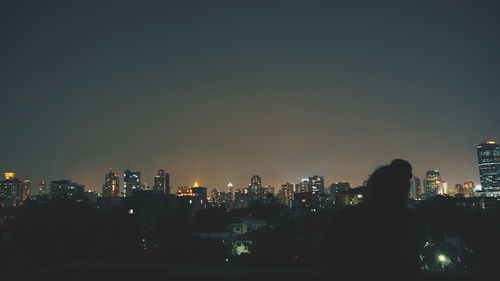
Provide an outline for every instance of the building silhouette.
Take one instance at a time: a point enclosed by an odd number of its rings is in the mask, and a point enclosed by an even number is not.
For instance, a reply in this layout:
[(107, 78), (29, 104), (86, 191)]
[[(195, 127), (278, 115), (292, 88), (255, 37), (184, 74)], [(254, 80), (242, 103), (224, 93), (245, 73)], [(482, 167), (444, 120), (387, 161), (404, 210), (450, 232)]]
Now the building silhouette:
[(440, 188), (441, 176), (439, 170), (430, 170), (426, 172), (424, 180), (424, 198), (429, 198), (433, 197), (437, 195)]
[(413, 177), (410, 181), (410, 188), (409, 197), (413, 199), (417, 199), (421, 194), (421, 182), (419, 178), (417, 177)]
[(309, 177), (308, 187), (308, 191), (311, 192), (320, 192), (324, 193), (324, 178), (321, 176), (315, 175), (311, 177)]
[(133, 196), (133, 191), (136, 190), (140, 190), (142, 189), (141, 180), (141, 173), (139, 172), (130, 171), (128, 168), (124, 173), (123, 180), (123, 187), (122, 191), (123, 193), (123, 197), (129, 197)]
[(4, 178), (0, 182), (0, 205), (5, 207), (9, 207), (16, 206), (20, 201), (19, 194), (21, 194), (22, 184), (21, 180), (17, 177), (15, 173), (11, 172), (4, 173)]
[(281, 189), (280, 196), (281, 194), (282, 204), (283, 204), (289, 207), (292, 207), (292, 205), (294, 198), (294, 188), (293, 184), (286, 182), (288, 183), (283, 184)]
[(60, 199), (79, 200), (83, 200), (85, 189), (84, 185), (77, 184), (77, 183), (70, 180), (58, 180), (52, 181), (49, 185), (49, 194), (51, 199)]
[(162, 193), (166, 194), (170, 194), (170, 173), (163, 169), (159, 169), (154, 179), (154, 181), (153, 190), (162, 192)]
[(116, 173), (110, 170), (105, 176), (105, 182), (103, 186), (103, 197), (118, 197), (120, 193), (119, 192), (119, 188), (120, 184), (119, 175)]
[(487, 141), (477, 145), (478, 164), (480, 177), (480, 181), (482, 189), (482, 192), (491, 193), (495, 196), (500, 196), (500, 147), (498, 143), (494, 141)]

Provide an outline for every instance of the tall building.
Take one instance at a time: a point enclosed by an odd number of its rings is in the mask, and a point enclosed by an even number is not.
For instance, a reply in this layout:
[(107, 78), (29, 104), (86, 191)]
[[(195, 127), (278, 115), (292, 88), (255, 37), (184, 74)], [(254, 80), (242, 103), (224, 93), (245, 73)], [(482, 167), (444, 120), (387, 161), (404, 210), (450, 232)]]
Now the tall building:
[(423, 194), (425, 198), (430, 198), (436, 196), (440, 187), (441, 177), (439, 170), (430, 170), (426, 172), (424, 180), (424, 194)]
[(335, 182), (331, 184), (329, 188), (330, 194), (334, 194), (340, 192), (348, 191), (351, 189), (350, 184), (349, 182)]
[(133, 172), (128, 169), (124, 171), (123, 180), (123, 188), (122, 193), (123, 191), (123, 197), (129, 197), (133, 196), (133, 191), (136, 190), (140, 190), (142, 189), (141, 180), (141, 173), (139, 172)]
[(444, 180), (441, 180), (439, 183), (438, 190), (438, 194), (441, 195), (447, 195), (449, 193), (448, 182)]
[(30, 197), (31, 189), (31, 180), (27, 179), (22, 181), (20, 193), (19, 192), (18, 196), (22, 202), (23, 201)]
[(170, 173), (166, 171), (163, 169), (158, 169), (156, 177), (155, 175), (154, 181), (153, 190), (162, 192), (165, 194), (170, 194)]
[(309, 179), (302, 179), (300, 182), (295, 185), (295, 193), (303, 193), (308, 191), (309, 181)]
[(0, 206), (10, 207), (15, 206), (21, 201), (20, 196), (22, 193), (22, 184), (21, 180), (17, 177), (15, 173), (11, 172), (4, 173), (4, 178), (0, 182)]
[(257, 175), (253, 175), (250, 180), (249, 191), (252, 193), (257, 193), (261, 190), (262, 186), (262, 182), (261, 177)]
[(120, 193), (119, 190), (120, 183), (119, 176), (118, 174), (110, 170), (105, 176), (105, 182), (103, 186), (103, 197), (118, 197)]
[(481, 187), (483, 192), (500, 192), (500, 148), (499, 144), (494, 141), (487, 141), (477, 145), (478, 164), (479, 168), (480, 179)]
[(294, 188), (293, 184), (286, 182), (288, 183), (283, 184), (281, 189), (282, 203), (283, 204), (289, 207), (292, 207), (292, 203), (294, 199)]
[(42, 196), (42, 197), (46, 195), (47, 191), (46, 190), (46, 184), (44, 179), (43, 178), (39, 180), (37, 187), (37, 194), (38, 196)]
[(52, 181), (49, 185), (49, 194), (51, 199), (64, 199), (79, 200), (83, 200), (84, 196), (85, 189), (84, 185), (80, 185), (70, 180), (58, 180), (56, 181)]
[(413, 199), (417, 199), (420, 195), (421, 182), (419, 178), (417, 177), (413, 177), (410, 181), (410, 190), (409, 197)]
[(316, 175), (309, 177), (308, 187), (308, 191), (311, 192), (320, 192), (324, 193), (324, 178), (320, 176)]

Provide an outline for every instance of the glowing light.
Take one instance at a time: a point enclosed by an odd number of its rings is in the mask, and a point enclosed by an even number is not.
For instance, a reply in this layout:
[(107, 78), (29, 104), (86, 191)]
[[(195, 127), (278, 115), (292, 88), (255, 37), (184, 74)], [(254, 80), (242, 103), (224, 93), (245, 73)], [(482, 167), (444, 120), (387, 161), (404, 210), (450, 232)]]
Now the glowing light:
[(437, 256), (438, 260), (443, 263), (447, 261), (447, 257), (445, 255), (441, 254)]
[(228, 184), (228, 188), (234, 187), (233, 186), (233, 184), (231, 182)]
[(133, 209), (129, 209), (128, 212), (129, 216), (130, 215), (134, 214), (134, 210)]
[(496, 142), (494, 141), (486, 141), (487, 144), (496, 144)]
[(198, 182), (195, 182), (193, 187), (199, 187), (199, 186)]
[(13, 179), (15, 177), (15, 173), (13, 172), (8, 172), (4, 173), (4, 178), (7, 179)]

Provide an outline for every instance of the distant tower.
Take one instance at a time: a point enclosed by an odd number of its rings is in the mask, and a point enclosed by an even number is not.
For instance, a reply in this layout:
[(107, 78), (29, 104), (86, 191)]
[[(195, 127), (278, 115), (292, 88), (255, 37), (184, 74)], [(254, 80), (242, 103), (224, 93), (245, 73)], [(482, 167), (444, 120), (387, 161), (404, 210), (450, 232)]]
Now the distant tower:
[(430, 170), (426, 172), (424, 180), (424, 195), (426, 198), (430, 198), (436, 196), (440, 187), (441, 177), (439, 170)]
[(153, 190), (162, 192), (165, 194), (170, 194), (170, 173), (166, 171), (163, 169), (158, 169), (156, 177), (155, 175), (154, 181)]
[(420, 196), (420, 192), (421, 184), (420, 179), (417, 177), (413, 177), (410, 181), (410, 195), (409, 193), (410, 198), (415, 199), (419, 197)]
[(119, 189), (120, 183), (118, 174), (110, 170), (105, 176), (105, 182), (103, 186), (103, 197), (118, 197), (120, 193), (119, 194)]
[(494, 141), (487, 141), (477, 145), (478, 164), (479, 168), (481, 186), (483, 192), (500, 192), (500, 148), (499, 144)]
[(320, 192), (324, 193), (324, 178), (320, 176), (316, 175), (309, 177), (308, 187), (308, 191), (311, 192)]
[(294, 189), (293, 184), (286, 182), (288, 183), (283, 184), (281, 189), (282, 199), (283, 199), (282, 203), (287, 206), (290, 207), (292, 207), (292, 203), (294, 199)]
[(261, 177), (257, 175), (253, 175), (250, 180), (251, 182), (249, 186), (249, 191), (254, 193), (258, 193), (261, 190), (262, 186), (262, 182)]
[(444, 180), (441, 180), (439, 183), (438, 190), (438, 194), (441, 195), (447, 195), (449, 191), (448, 186), (448, 182)]
[(142, 189), (141, 180), (141, 173), (139, 172), (133, 172), (128, 169), (124, 171), (123, 182), (123, 197), (130, 197), (133, 195), (133, 191), (136, 190), (140, 190)]
[(46, 189), (46, 183), (44, 179), (43, 178), (39, 180), (37, 188), (37, 195), (40, 196), (45, 196), (47, 194)]
[(308, 191), (309, 181), (309, 179), (302, 179), (300, 182), (295, 185), (295, 193), (304, 193)]
[(16, 206), (21, 200), (19, 195), (22, 194), (22, 184), (21, 180), (17, 177), (15, 173), (11, 172), (5, 172), (4, 175), (4, 179), (0, 181), (0, 205), (8, 207)]
[(21, 189), (19, 195), (18, 194), (19, 200), (23, 201), (30, 197), (31, 191), (31, 180), (27, 179), (22, 181)]
[(350, 184), (349, 182), (335, 182), (331, 184), (329, 189), (330, 193), (331, 194), (335, 194), (339, 192), (343, 192), (348, 191), (351, 189)]

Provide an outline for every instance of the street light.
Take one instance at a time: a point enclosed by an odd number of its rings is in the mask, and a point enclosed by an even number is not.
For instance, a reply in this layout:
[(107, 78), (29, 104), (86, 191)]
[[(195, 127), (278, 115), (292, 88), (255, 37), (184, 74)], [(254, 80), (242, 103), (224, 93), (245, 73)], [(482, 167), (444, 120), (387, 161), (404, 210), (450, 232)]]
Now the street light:
[(441, 264), (442, 271), (444, 271), (445, 263), (449, 262), (448, 261), (448, 260), (447, 256), (443, 254), (439, 254), (438, 256), (437, 254), (437, 258), (438, 260)]

